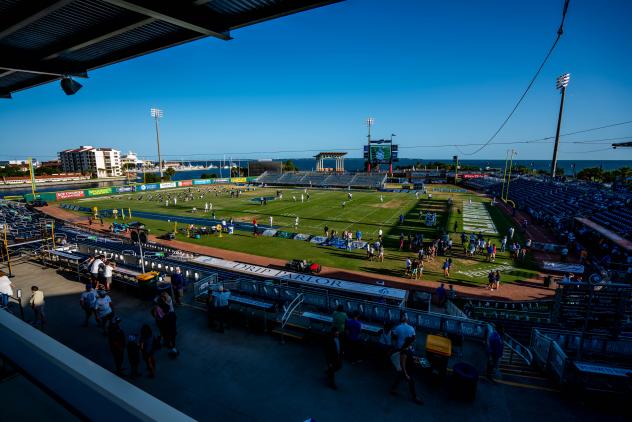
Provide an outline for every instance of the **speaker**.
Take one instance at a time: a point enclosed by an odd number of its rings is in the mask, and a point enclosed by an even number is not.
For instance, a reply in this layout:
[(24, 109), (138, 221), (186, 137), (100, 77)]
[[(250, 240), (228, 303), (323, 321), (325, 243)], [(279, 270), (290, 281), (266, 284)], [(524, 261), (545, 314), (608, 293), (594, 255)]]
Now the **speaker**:
[(65, 77), (61, 80), (60, 84), (62, 89), (66, 95), (73, 95), (77, 92), (82, 88), (82, 85), (71, 78), (69, 77)]

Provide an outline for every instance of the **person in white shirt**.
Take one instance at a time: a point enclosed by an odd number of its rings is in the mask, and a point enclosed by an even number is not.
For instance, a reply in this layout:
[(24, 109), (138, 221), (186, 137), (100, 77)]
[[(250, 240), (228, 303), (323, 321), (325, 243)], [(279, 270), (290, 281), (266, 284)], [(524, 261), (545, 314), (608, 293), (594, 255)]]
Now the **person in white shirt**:
[(114, 314), (113, 307), (111, 299), (104, 290), (99, 290), (97, 294), (98, 295), (95, 308), (95, 312), (98, 324), (102, 329), (105, 334), (106, 332), (106, 326), (112, 318)]
[(96, 256), (92, 261), (90, 265), (90, 270), (92, 282), (93, 286), (96, 286), (98, 281), (99, 271), (100, 267), (103, 263), (103, 262), (100, 256)]
[(107, 261), (103, 264), (105, 264), (103, 273), (105, 289), (109, 291), (111, 287), (112, 277), (113, 268), (115, 264), (110, 261)]
[(12, 284), (10, 280), (4, 273), (0, 272), (0, 308), (8, 306), (9, 297), (13, 296)]
[(412, 326), (408, 324), (408, 319), (407, 315), (403, 314), (400, 319), (400, 324), (398, 325), (392, 330), (394, 345), (396, 349), (401, 349), (403, 346), (407, 338), (411, 337), (416, 338), (415, 330)]
[(294, 226), (295, 229), (297, 229), (299, 224), (299, 218), (300, 217), (296, 216)]
[(32, 294), (29, 300), (29, 304), (34, 313), (34, 325), (39, 325), (43, 326), (45, 324), (45, 320), (44, 305), (45, 305), (44, 294), (37, 286), (32, 286), (31, 289)]

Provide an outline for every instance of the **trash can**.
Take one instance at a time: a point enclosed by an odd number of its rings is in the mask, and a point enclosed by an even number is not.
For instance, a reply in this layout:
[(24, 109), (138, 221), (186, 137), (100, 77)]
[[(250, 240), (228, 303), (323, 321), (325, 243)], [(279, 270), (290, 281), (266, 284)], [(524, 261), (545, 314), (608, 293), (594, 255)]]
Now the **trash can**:
[(435, 335), (428, 335), (426, 341), (426, 357), (431, 364), (432, 372), (440, 377), (444, 377), (447, 371), (448, 361), (451, 355), (452, 343), (449, 338)]
[(475, 399), (479, 373), (473, 366), (463, 362), (461, 362), (454, 365), (452, 376), (452, 390), (455, 397), (464, 400), (471, 401)]

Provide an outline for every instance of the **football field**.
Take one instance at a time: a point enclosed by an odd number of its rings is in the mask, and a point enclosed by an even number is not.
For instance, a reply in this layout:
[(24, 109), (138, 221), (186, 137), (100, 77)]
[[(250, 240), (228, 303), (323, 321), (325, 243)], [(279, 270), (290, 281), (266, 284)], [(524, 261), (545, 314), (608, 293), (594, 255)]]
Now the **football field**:
[[(447, 232), (454, 242), (454, 271), (449, 281), (464, 284), (485, 284), (488, 270), (499, 269), (506, 275), (504, 282), (518, 281), (536, 275), (528, 266), (518, 265), (509, 258), (507, 252), (499, 253), (495, 263), (485, 262), (484, 256), (464, 257), (459, 233), (465, 229), (470, 234), (473, 220), (480, 219), (482, 224), (491, 224), (498, 233), (485, 235), (498, 244), (510, 221), (498, 209), (489, 206), (489, 199), (464, 190), (454, 191), (454, 185), (435, 185), (428, 187), (432, 197), (420, 194), (418, 200), (413, 192), (351, 191), (351, 200), (346, 190), (302, 189), (280, 189), (280, 198), (276, 188), (260, 188), (244, 192), (238, 197), (232, 197), (230, 191), (236, 187), (215, 185), (207, 186), (79, 199), (71, 202), (82, 207), (96, 207), (100, 210), (119, 209), (119, 215), (133, 213), (124, 221), (142, 221), (154, 235), (159, 236), (178, 228), (177, 239), (191, 243), (281, 259), (307, 259), (327, 266), (403, 277), (406, 257), (413, 259), (417, 253), (408, 249), (408, 235), (423, 234), (426, 244)], [(254, 237), (250, 229), (236, 230), (232, 236), (203, 235), (198, 239), (187, 237), (184, 229), (194, 217), (196, 227), (211, 226), (221, 220), (249, 223), (256, 219), (260, 230), (270, 228), (270, 216), (275, 231), (322, 236), (326, 226), (340, 235), (343, 231), (362, 231), (362, 240), (373, 242), (377, 240), (380, 228), (384, 233), (385, 262), (369, 261), (364, 250), (347, 250), (315, 244), (309, 241), (267, 236)], [(441, 267), (444, 258), (438, 257), (432, 261), (426, 261), (423, 279), (434, 280), (444, 279)], [(435, 226), (428, 226), (419, 216), (420, 211), (437, 214)], [(399, 239), (402, 232), (406, 238), (404, 250), (399, 251)], [(463, 212), (475, 205), (480, 216)], [(140, 212), (151, 213), (150, 218), (134, 215)], [(187, 222), (174, 223), (174, 217), (185, 218)], [(261, 198), (267, 198), (267, 204), (261, 204)], [(448, 200), (453, 200), (454, 206), (450, 209)], [(204, 212), (205, 204), (209, 204), (209, 210)], [(105, 218), (106, 224), (114, 220)], [(405, 218), (400, 225), (400, 215)], [(296, 216), (299, 220), (295, 229)]]

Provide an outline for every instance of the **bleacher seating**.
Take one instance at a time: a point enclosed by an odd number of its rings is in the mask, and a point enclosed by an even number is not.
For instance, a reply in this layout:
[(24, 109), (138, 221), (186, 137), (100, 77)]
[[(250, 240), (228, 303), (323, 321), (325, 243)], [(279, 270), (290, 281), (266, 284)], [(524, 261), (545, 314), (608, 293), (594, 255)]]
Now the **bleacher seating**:
[(352, 173), (333, 173), (311, 172), (287, 172), (280, 174), (266, 172), (257, 179), (257, 183), (276, 186), (300, 186), (323, 187), (344, 187), (365, 188), (382, 188), (387, 179), (386, 174)]

